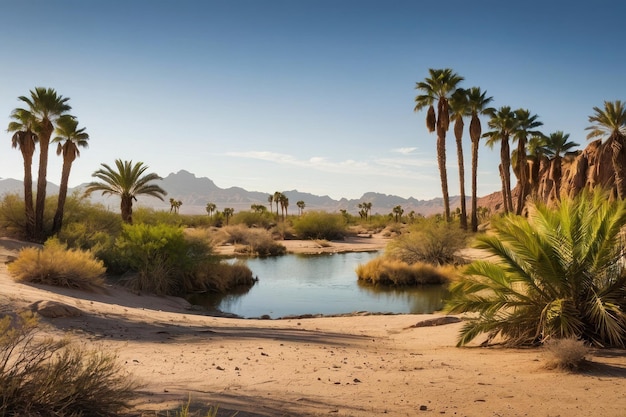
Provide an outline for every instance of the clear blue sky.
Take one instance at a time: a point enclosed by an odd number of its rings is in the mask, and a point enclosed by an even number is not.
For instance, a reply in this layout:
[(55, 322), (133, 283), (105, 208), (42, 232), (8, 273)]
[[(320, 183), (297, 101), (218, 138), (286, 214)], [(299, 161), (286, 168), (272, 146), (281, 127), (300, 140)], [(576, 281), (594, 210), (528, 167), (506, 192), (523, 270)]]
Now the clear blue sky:
[[(625, 5), (621, 0), (588, 2), (550, 1), (505, 2), (501, 1), (369, 1), (365, 0), (213, 1), (104, 0), (48, 1), (0, 2), (0, 53), (0, 120), (5, 138), (0, 150), (0, 178), (23, 178), (21, 154), (10, 147), (10, 135), (5, 131), (11, 110), (21, 105), (17, 98), (37, 86), (51, 87), (70, 99), (73, 113), (91, 136), (90, 146), (73, 165), (70, 187), (91, 180), (92, 172), (118, 158), (143, 162), (162, 177), (182, 169), (213, 180), (220, 187), (240, 186), (249, 190), (267, 192), (296, 190), (335, 197), (359, 198), (367, 190), (426, 200), (441, 195), (435, 152), (435, 135), (426, 131), (423, 112), (414, 114), (415, 83), (427, 77), (429, 68), (452, 68), (465, 78), (464, 87), (479, 86), (494, 97), (494, 106), (523, 107), (540, 116), (546, 133), (562, 130), (584, 146), (589, 115), (606, 100), (626, 100)], [(498, 150), (480, 149), (479, 195), (499, 190)], [(458, 194), (458, 176), (452, 131), (448, 136), (448, 168), (451, 195)], [(61, 159), (52, 153), (47, 179), (59, 184)], [(470, 178), (469, 138), (465, 146), (468, 194)]]

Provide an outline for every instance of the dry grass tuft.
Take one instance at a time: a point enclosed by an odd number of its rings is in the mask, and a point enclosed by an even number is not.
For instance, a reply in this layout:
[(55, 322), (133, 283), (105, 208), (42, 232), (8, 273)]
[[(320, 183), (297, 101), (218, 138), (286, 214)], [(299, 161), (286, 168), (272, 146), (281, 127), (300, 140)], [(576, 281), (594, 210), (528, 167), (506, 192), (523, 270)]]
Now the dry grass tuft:
[(397, 286), (438, 285), (450, 282), (454, 277), (455, 269), (448, 267), (437, 267), (424, 263), (415, 263), (410, 265), (405, 262), (379, 257), (357, 267), (356, 271), (359, 281), (376, 285)]
[(104, 284), (104, 275), (106, 271), (102, 261), (95, 259), (91, 252), (69, 249), (57, 239), (53, 238), (48, 240), (42, 249), (34, 248), (24, 248), (19, 254), (17, 259), (8, 266), (9, 271), (17, 281), (21, 281), (88, 290), (101, 289)]
[(544, 366), (548, 369), (554, 369), (570, 371), (574, 371), (580, 368), (586, 361), (586, 357), (591, 352), (582, 340), (571, 338), (553, 339), (549, 340), (544, 343), (543, 351), (546, 362)]

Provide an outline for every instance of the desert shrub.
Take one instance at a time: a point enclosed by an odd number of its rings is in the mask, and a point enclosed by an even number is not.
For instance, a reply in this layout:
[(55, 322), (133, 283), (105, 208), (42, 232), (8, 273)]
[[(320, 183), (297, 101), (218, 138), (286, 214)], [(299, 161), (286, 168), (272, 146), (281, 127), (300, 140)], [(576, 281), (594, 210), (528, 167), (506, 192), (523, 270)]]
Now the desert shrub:
[[(161, 295), (183, 295), (198, 291), (220, 291), (235, 286), (253, 283), (251, 270), (244, 265), (245, 269), (238, 265), (230, 265), (219, 260), (212, 252), (211, 240), (207, 231), (185, 231), (180, 227), (161, 224), (155, 225), (136, 224), (132, 225), (124, 225), (122, 233), (118, 238), (115, 245), (119, 261), (137, 274), (131, 274), (126, 283), (133, 289)], [(247, 273), (247, 278), (242, 275)]]
[(242, 224), (247, 226), (251, 228), (254, 227), (258, 227), (268, 229), (277, 222), (275, 220), (273, 214), (268, 211), (263, 212), (243, 211), (235, 213), (229, 222), (231, 225), (235, 225)]
[(251, 271), (244, 261), (238, 261), (233, 264), (222, 262), (213, 263), (204, 265), (204, 269), (200, 267), (193, 278), (195, 280), (193, 285), (196, 291), (206, 291), (222, 293), (241, 287), (251, 287), (256, 282)]
[(563, 339), (552, 339), (545, 342), (543, 346), (543, 350), (546, 368), (572, 371), (577, 370), (580, 366), (586, 362), (586, 357), (590, 351), (583, 341), (572, 338), (567, 338)]
[(311, 211), (293, 220), (293, 226), (296, 233), (301, 239), (317, 239), (336, 240), (343, 239), (346, 235), (348, 231), (344, 218), (341, 214), (331, 213), (320, 211)]
[[(26, 221), (24, 201), (23, 197), (16, 193), (10, 193), (4, 195), (0, 201), (0, 226), (4, 235), (24, 240), (31, 239), (26, 234)], [(49, 232), (52, 229), (52, 220), (56, 210), (57, 198), (56, 194), (46, 198), (44, 214), (44, 232), (48, 232), (44, 237), (44, 240), (51, 235)]]
[(272, 236), (276, 239), (288, 240), (296, 238), (296, 232), (291, 222), (289, 221), (281, 221), (271, 228)]
[(196, 263), (200, 261), (209, 251), (194, 241), (190, 243), (186, 241), (184, 232), (181, 227), (163, 224), (152, 225), (144, 224), (126, 224), (115, 243), (116, 251), (122, 264), (127, 266), (127, 268), (137, 273), (128, 283), (130, 287), (136, 290), (154, 293), (159, 295), (172, 294), (177, 294), (181, 292), (181, 276), (192, 273)]
[(285, 246), (274, 240), (272, 233), (264, 229), (254, 228), (249, 228), (242, 224), (226, 226), (218, 230), (215, 239), (222, 244), (231, 244), (236, 245), (236, 253), (265, 256), (281, 255), (287, 252)]
[(462, 278), (451, 287), (452, 294), (447, 309), (455, 313), (477, 313), (466, 321), (458, 343), (462, 345), (482, 334), (487, 335), (487, 342), (499, 335), (508, 345), (533, 345), (550, 339), (575, 338), (597, 346), (611, 346), (624, 347), (626, 343), (626, 274), (624, 268), (624, 245), (620, 231), (626, 226), (626, 200), (610, 201), (606, 193), (596, 189), (593, 193), (583, 192), (573, 200), (562, 199), (556, 207), (549, 207), (542, 203), (529, 204), (528, 217), (509, 215), (492, 221), (493, 233), (477, 237), (477, 247), (487, 252), (489, 256), (484, 259), (475, 261), (467, 267)]
[(16, 260), (8, 265), (9, 272), (19, 281), (83, 289), (94, 289), (103, 287), (105, 269), (103, 262), (94, 258), (91, 252), (74, 249), (67, 249), (67, 246), (55, 238), (51, 238), (45, 244), (43, 248), (23, 248)]
[(418, 262), (423, 262), (435, 265), (441, 265), (453, 263), (456, 261), (455, 253), (466, 245), (467, 233), (448, 223), (435, 221), (434, 219), (429, 219), (410, 226), (406, 232), (390, 241), (386, 249), (386, 255), (391, 258), (403, 261), (410, 264)]
[(444, 284), (450, 282), (454, 272), (454, 268), (448, 268), (436, 267), (429, 264), (421, 263), (415, 263), (410, 265), (405, 262), (378, 257), (365, 264), (358, 265), (356, 271), (359, 281), (376, 285), (391, 286), (405, 286), (428, 285)]
[(49, 338), (37, 337), (38, 325), (36, 317), (30, 312), (15, 317), (5, 316), (0, 320), (0, 416), (15, 416), (19, 415), (48, 417), (65, 416), (113, 416), (129, 406), (128, 402), (135, 397), (139, 385), (128, 376), (123, 374), (115, 356), (110, 353), (98, 350), (86, 350), (71, 344), (66, 340), (56, 341)]

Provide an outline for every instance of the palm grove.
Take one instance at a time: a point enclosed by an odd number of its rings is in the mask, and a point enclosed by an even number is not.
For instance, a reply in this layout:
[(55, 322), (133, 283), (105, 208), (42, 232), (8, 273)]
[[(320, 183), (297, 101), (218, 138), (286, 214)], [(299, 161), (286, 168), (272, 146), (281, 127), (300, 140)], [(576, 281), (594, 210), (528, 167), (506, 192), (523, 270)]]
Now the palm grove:
[[(499, 144), (502, 211), (504, 216), (492, 218), (491, 233), (476, 236), (476, 246), (491, 255), (488, 260), (475, 260), (463, 272), (462, 278), (452, 285), (447, 310), (454, 313), (475, 312), (463, 327), (458, 345), (464, 345), (480, 335), (487, 335), (487, 342), (501, 340), (510, 345), (540, 344), (551, 339), (575, 338), (597, 346), (626, 346), (626, 275), (623, 264), (624, 248), (622, 232), (626, 223), (625, 185), (626, 165), (626, 108), (621, 101), (606, 101), (603, 108), (593, 107), (587, 139), (596, 139), (583, 151), (573, 151), (579, 145), (569, 140), (569, 135), (561, 131), (545, 134), (538, 130), (543, 124), (532, 111), (503, 106), (498, 109), (487, 107), (492, 99), (476, 87), (465, 89), (459, 87), (464, 78), (449, 69), (430, 69), (428, 78), (416, 84), (415, 112), (426, 108), (426, 126), (437, 135), (437, 157), (444, 203), (444, 219), (451, 221), (446, 166), (446, 136), (450, 123), (454, 122), (459, 171), (461, 204), (461, 228), (467, 228), (466, 218), (462, 138), (464, 117), (471, 117), (469, 132), (472, 144), (472, 189), (471, 230), (477, 231), (476, 185), (478, 145), (482, 137), (490, 148)], [(487, 116), (489, 130), (482, 135), (479, 115)], [(511, 187), (511, 170), (517, 178), (516, 188)]]

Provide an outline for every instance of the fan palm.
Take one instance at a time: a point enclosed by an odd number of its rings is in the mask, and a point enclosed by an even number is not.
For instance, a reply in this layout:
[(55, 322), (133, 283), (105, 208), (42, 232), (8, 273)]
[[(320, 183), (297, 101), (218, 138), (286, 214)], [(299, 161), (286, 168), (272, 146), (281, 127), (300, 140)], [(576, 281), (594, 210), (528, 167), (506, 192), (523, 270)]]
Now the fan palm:
[(212, 217), (213, 214), (217, 207), (215, 203), (208, 202), (206, 206), (206, 210), (209, 216)]
[(503, 204), (505, 213), (512, 212), (513, 208), (511, 189), (510, 173), (511, 161), (509, 139), (517, 130), (518, 122), (514, 113), (509, 106), (504, 106), (496, 111), (492, 112), (488, 125), (491, 130), (482, 136), (487, 138), (486, 144), (492, 148), (499, 141), (501, 145), (501, 150), (500, 154), (501, 158), (500, 173), (502, 184), (502, 188)]
[(106, 164), (101, 164), (103, 168), (98, 170), (91, 175), (101, 180), (103, 182), (92, 182), (88, 184), (85, 193), (88, 195), (96, 191), (101, 191), (103, 195), (117, 195), (121, 197), (121, 215), (124, 222), (128, 223), (132, 223), (132, 210), (133, 200), (137, 200), (137, 195), (146, 195), (162, 199), (168, 193), (159, 186), (150, 182), (162, 179), (155, 173), (143, 174), (149, 168), (141, 162), (133, 164), (132, 161), (123, 161), (119, 159), (115, 161), (116, 170)]
[(538, 119), (538, 115), (531, 115), (530, 111), (526, 109), (519, 109), (515, 111), (515, 116), (517, 120), (517, 128), (514, 133), (513, 137), (518, 142), (517, 152), (516, 167), (515, 171), (518, 176), (519, 191), (518, 189), (516, 213), (521, 215), (529, 192), (529, 169), (527, 159), (526, 147), (529, 137), (539, 137), (543, 134), (535, 129), (543, 125)]
[(604, 143), (604, 149), (608, 149), (611, 155), (612, 166), (614, 173), (615, 190), (619, 199), (626, 198), (626, 110), (626, 106), (618, 100), (614, 102), (604, 101), (604, 110), (594, 106), (594, 115), (589, 117), (589, 122), (594, 124), (585, 129), (590, 131), (586, 139), (600, 138), (608, 136)]
[(467, 214), (466, 205), (465, 182), (465, 176), (463, 150), (462, 141), (464, 125), (463, 118), (471, 115), (471, 109), (469, 105), (468, 96), (466, 91), (462, 89), (457, 89), (452, 95), (449, 102), (450, 106), (451, 116), (454, 121), (454, 133), (456, 142), (458, 166), (459, 170), (460, 194), (460, 226), (463, 230), (467, 230)]
[(626, 224), (626, 204), (625, 200), (609, 201), (605, 192), (599, 188), (592, 192), (585, 191), (572, 200), (562, 200), (554, 210), (543, 203), (530, 204), (528, 219), (510, 214), (494, 224), (494, 235), (479, 236), (477, 247), (486, 251), (492, 256), (488, 259), (475, 261), (467, 267), (462, 279), (451, 288), (452, 295), (448, 305), (448, 310), (455, 313), (476, 312), (477, 316), (468, 320), (462, 328), (458, 344), (462, 346), (481, 334), (486, 334), (489, 342), (499, 335), (509, 345), (523, 345), (540, 343), (550, 338), (580, 338), (597, 346), (624, 346), (626, 341), (626, 273), (623, 260), (624, 246), (619, 232)]
[(61, 179), (56, 213), (55, 213), (52, 232), (56, 233), (61, 230), (68, 187), (69, 178), (72, 165), (76, 158), (80, 156), (80, 147), (88, 147), (89, 134), (85, 132), (85, 127), (78, 129), (78, 121), (72, 116), (68, 115), (64, 115), (58, 118), (56, 131), (58, 135), (51, 141), (58, 143), (56, 154), (63, 156), (63, 162)]
[(49, 88), (38, 87), (30, 91), (30, 97), (24, 96), (20, 96), (18, 99), (27, 105), (29, 109), (15, 109), (14, 112), (28, 111), (33, 118), (35, 130), (37, 134), (40, 151), (35, 212), (34, 234), (36, 239), (42, 240), (44, 237), (44, 226), (43, 221), (46, 196), (48, 155), (49, 151), (49, 144), (58, 118), (67, 113), (72, 108), (66, 103), (69, 99), (57, 94), (56, 90)]
[(38, 138), (34, 131), (35, 127), (35, 121), (33, 115), (28, 111), (24, 109), (15, 109), (11, 115), (12, 121), (9, 123), (7, 131), (14, 133), (12, 137), (12, 147), (17, 148), (21, 151), (23, 159), (24, 171), (24, 195), (26, 226), (26, 234), (29, 239), (34, 238), (34, 216), (32, 168), (33, 155)]
[[(447, 178), (445, 137), (449, 127), (449, 106), (448, 102), (450, 95), (456, 91), (457, 86), (465, 79), (448, 68), (444, 69), (429, 69), (430, 76), (421, 82), (417, 82), (415, 88), (423, 93), (415, 97), (415, 103), (414, 111), (419, 111), (428, 107), (426, 121), (427, 127), (430, 133), (436, 131), (437, 137), (437, 157), (443, 197), (444, 209), (444, 216), (446, 221), (450, 221), (450, 209)], [(435, 112), (434, 105), (437, 101), (437, 111)]]
[(549, 177), (552, 182), (552, 186), (551, 190), (547, 190), (552, 200), (558, 199), (560, 195), (562, 172), (561, 173), (562, 156), (567, 156), (575, 154), (575, 152), (570, 151), (580, 145), (574, 142), (568, 141), (570, 135), (558, 130), (546, 137), (540, 149), (542, 153), (550, 159)]
[(482, 132), (482, 128), (479, 116), (492, 113), (493, 109), (487, 106), (494, 99), (491, 97), (486, 97), (486, 92), (482, 92), (479, 87), (473, 87), (467, 90), (468, 105), (471, 114), (471, 118), (469, 131), (472, 144), (471, 158), (472, 160), (472, 174), (471, 221), (471, 230), (475, 233), (478, 229), (477, 202), (477, 179), (479, 142)]

